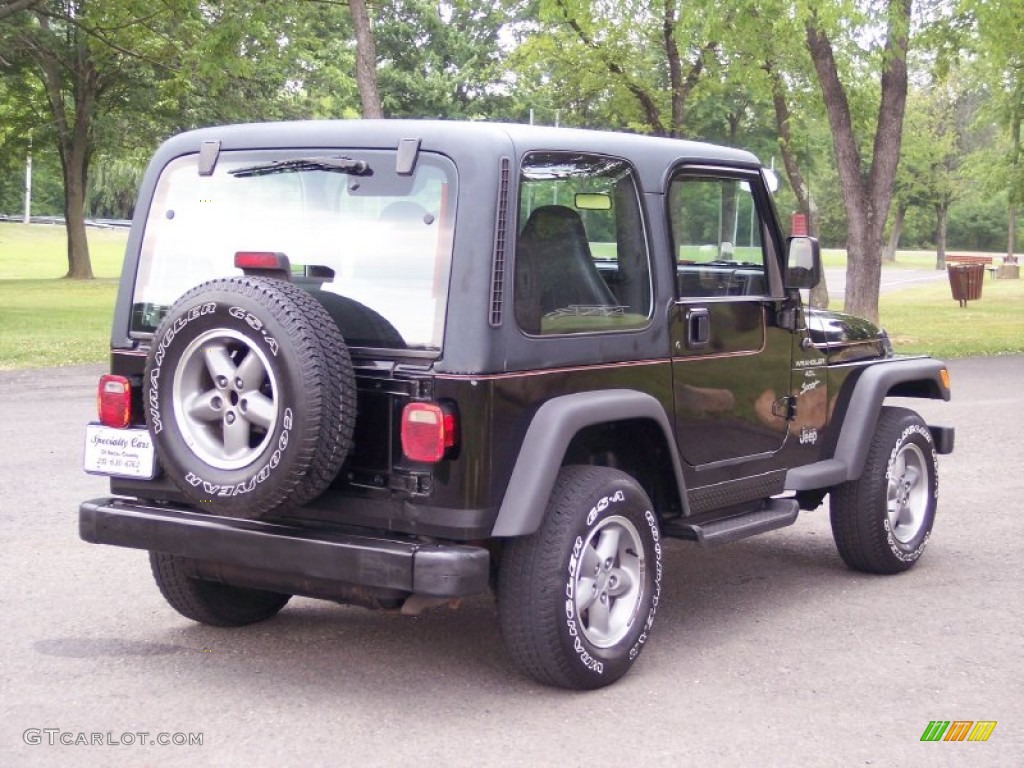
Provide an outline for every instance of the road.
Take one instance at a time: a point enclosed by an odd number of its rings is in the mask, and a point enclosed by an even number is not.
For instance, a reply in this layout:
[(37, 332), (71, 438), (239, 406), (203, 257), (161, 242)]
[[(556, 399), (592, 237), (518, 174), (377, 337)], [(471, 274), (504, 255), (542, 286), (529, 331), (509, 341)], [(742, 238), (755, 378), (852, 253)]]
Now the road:
[[(891, 269), (882, 269), (879, 290), (883, 294), (931, 282), (948, 280), (946, 272), (932, 269)], [(834, 267), (825, 269), (826, 284), (830, 298), (842, 299), (845, 293), (846, 277), (845, 267), (838, 268)]]
[[(78, 501), (105, 493), (105, 482), (79, 472), (83, 423), (91, 416), (97, 367), (0, 373), (0, 419), (4, 425), (0, 512), (6, 542), (0, 566), (4, 648), (0, 663), (0, 766), (216, 765), (221, 766), (803, 766), (1024, 766), (1024, 567), (1020, 553), (1024, 488), (1020, 446), (1024, 427), (1024, 357), (955, 361), (951, 366), (955, 399), (950, 403), (922, 403), (930, 419), (957, 425), (957, 451), (941, 460), (940, 510), (929, 550), (914, 571), (895, 577), (871, 577), (846, 571), (834, 550), (825, 509), (805, 514), (793, 527), (710, 551), (669, 541), (661, 609), (650, 645), (629, 676), (611, 688), (583, 695), (546, 689), (516, 675), (503, 654), (492, 597), (482, 596), (414, 619), (297, 598), (272, 621), (240, 631), (195, 626), (170, 610), (157, 593), (142, 552), (85, 544), (76, 537)], [(986, 743), (921, 743), (930, 720), (993, 720), (999, 723)], [(164, 734), (201, 734), (202, 745), (150, 744)], [(93, 734), (109, 744), (60, 745)]]

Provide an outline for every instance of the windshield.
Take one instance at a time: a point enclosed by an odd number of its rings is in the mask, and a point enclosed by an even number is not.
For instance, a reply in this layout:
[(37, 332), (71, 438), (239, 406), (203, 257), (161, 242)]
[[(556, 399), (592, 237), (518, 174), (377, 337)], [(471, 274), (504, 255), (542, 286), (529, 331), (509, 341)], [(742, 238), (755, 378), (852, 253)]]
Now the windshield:
[[(197, 154), (181, 157), (168, 164), (158, 182), (146, 223), (134, 296), (132, 331), (137, 334), (151, 334), (174, 301), (193, 286), (214, 278), (242, 274), (233, 266), (235, 252), (275, 252), (285, 254), (291, 262), (294, 281), (308, 288), (333, 315), (351, 345), (440, 350), (442, 337), (453, 236), (456, 171), (446, 158), (421, 151), (412, 174), (396, 174), (396, 151), (345, 151), (342, 163), (337, 151), (222, 152), (212, 175), (200, 175)], [(361, 321), (344, 328), (342, 320), (357, 315)]]

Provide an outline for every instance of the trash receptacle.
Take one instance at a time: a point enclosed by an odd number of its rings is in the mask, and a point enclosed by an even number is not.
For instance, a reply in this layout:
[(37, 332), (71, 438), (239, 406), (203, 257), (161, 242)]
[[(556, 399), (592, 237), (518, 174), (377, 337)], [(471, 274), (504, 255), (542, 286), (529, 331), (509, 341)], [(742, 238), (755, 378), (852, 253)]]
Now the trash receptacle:
[(965, 307), (967, 302), (971, 300), (977, 300), (981, 298), (985, 266), (981, 264), (950, 264), (946, 266), (952, 293), (953, 299), (958, 301), (961, 307)]

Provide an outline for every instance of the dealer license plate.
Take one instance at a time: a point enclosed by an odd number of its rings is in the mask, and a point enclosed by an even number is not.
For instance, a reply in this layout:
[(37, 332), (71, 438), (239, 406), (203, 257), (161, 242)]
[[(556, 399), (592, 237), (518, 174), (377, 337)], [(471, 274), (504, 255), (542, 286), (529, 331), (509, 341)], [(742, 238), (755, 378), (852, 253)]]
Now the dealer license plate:
[(155, 475), (156, 464), (153, 443), (150, 435), (145, 429), (116, 429), (97, 424), (88, 424), (86, 428), (84, 460), (84, 468), (87, 473), (121, 477), (144, 479), (152, 479)]

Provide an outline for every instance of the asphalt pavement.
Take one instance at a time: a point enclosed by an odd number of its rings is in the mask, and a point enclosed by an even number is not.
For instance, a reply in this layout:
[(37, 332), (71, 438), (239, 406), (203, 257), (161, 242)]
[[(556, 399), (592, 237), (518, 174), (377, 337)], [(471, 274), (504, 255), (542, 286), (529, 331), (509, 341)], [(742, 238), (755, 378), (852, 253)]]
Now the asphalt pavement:
[[(412, 618), (296, 598), (272, 621), (236, 631), (195, 625), (172, 611), (158, 594), (142, 552), (82, 543), (77, 536), (77, 503), (106, 493), (106, 481), (80, 472), (83, 425), (93, 414), (96, 366), (0, 373), (0, 521), (5, 538), (0, 564), (4, 649), (0, 662), (0, 766), (588, 766), (1024, 766), (1024, 567), (1020, 553), (1024, 508), (1024, 356), (953, 361), (953, 401), (919, 403), (929, 420), (957, 426), (956, 452), (941, 459), (940, 511), (927, 553), (914, 570), (895, 577), (871, 577), (846, 570), (832, 545), (826, 508), (805, 514), (790, 528), (708, 551), (677, 541), (667, 542), (661, 611), (650, 643), (628, 677), (606, 690), (576, 694), (545, 688), (515, 674), (502, 649), (493, 597), (484, 595)], [(932, 720), (997, 722), (987, 742), (921, 742), (923, 732)]]
[[(945, 270), (925, 269), (901, 269), (890, 268), (882, 270), (880, 280), (879, 293), (883, 294), (932, 282), (947, 280), (947, 274)], [(826, 284), (830, 298), (841, 299), (845, 295), (846, 275), (845, 267), (833, 267), (824, 269)]]

